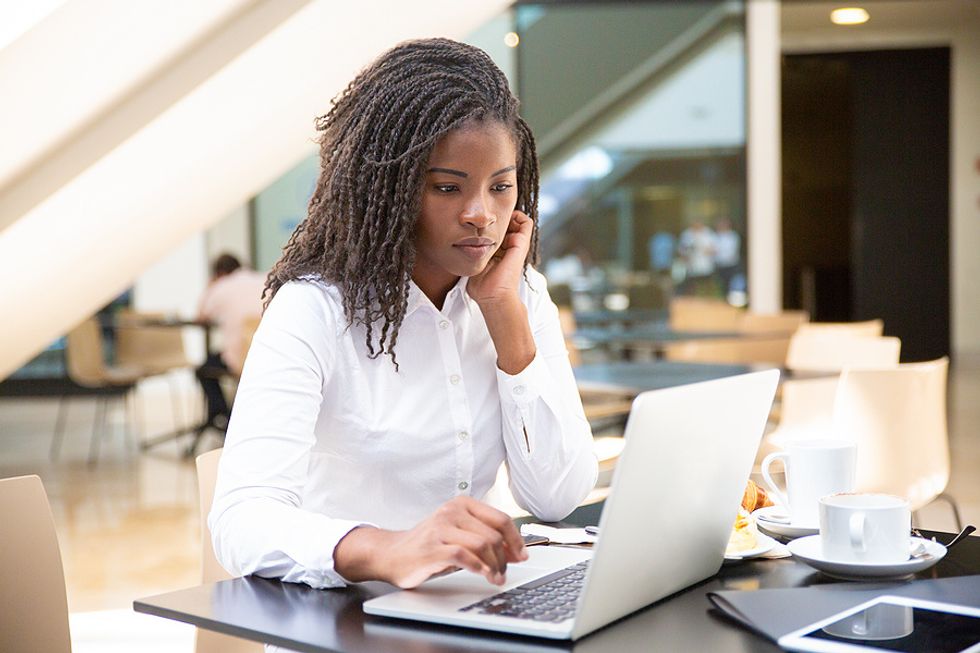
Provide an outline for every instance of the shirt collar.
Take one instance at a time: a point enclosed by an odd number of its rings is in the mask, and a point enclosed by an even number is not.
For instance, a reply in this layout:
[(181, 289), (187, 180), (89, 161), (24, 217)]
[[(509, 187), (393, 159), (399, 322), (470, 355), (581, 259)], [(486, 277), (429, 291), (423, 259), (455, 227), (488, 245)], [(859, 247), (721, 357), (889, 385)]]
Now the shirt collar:
[[(472, 310), (472, 302), (467, 293), (468, 277), (461, 277), (447, 295), (443, 308), (443, 312), (447, 312), (460, 302), (470, 310)], [(412, 314), (416, 310), (424, 306), (431, 306), (435, 311), (435, 306), (421, 290), (414, 281), (410, 279), (408, 299), (408, 306), (406, 312), (406, 318)]]

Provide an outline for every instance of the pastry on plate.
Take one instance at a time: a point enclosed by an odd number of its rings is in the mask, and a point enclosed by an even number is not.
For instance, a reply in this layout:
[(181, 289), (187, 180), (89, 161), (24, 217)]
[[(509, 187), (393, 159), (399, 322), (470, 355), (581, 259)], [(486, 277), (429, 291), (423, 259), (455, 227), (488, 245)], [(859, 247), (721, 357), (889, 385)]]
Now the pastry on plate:
[(741, 505), (747, 512), (751, 513), (758, 509), (774, 505), (764, 489), (757, 485), (753, 480), (749, 479), (743, 496)]
[(731, 556), (737, 556), (744, 552), (757, 548), (759, 546), (758, 537), (759, 533), (754, 519), (744, 508), (740, 508), (732, 530), (727, 548), (725, 554)]

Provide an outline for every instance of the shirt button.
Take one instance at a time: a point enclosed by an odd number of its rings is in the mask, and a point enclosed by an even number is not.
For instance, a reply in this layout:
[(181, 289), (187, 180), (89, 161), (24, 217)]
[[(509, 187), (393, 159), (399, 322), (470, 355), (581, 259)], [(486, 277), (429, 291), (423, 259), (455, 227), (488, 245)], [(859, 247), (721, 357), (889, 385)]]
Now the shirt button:
[(518, 385), (513, 388), (513, 394), (518, 395), (522, 395), (525, 391), (525, 387), (522, 385)]
[(466, 490), (469, 486), (468, 482), (464, 481), (462, 481), (458, 484), (458, 488), (461, 490)]
[(458, 375), (454, 374), (455, 375), (450, 376), (450, 380), (451, 384), (455, 385), (459, 383), (461, 379), (462, 378)]
[(461, 441), (465, 441), (467, 439), (469, 435), (467, 431), (462, 431), (458, 433), (458, 437)]
[(447, 329), (449, 326), (449, 322), (445, 320), (441, 320), (439, 323), (439, 327), (442, 329)]

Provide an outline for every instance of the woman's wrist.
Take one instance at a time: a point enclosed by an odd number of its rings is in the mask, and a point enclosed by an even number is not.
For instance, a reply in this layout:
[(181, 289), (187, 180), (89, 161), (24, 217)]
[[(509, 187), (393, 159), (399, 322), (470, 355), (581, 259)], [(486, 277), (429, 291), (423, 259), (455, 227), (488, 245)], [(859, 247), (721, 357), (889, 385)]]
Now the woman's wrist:
[(375, 527), (361, 526), (350, 530), (335, 546), (333, 557), (335, 571), (348, 581), (359, 582), (370, 580), (385, 580), (384, 571), (383, 553), (393, 533)]
[(508, 374), (514, 375), (524, 370), (533, 360), (536, 354), (536, 347), (528, 320), (527, 309), (517, 296), (480, 301), (478, 303), (497, 353), (498, 368)]

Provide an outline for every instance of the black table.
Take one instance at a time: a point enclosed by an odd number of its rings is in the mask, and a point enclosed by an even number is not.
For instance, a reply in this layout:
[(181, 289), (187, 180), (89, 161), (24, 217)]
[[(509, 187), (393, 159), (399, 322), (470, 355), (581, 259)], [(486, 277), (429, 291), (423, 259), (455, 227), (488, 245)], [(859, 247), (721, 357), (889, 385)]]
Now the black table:
[[(736, 625), (711, 607), (706, 597), (707, 592), (729, 589), (750, 590), (781, 587), (801, 587), (836, 581), (793, 559), (728, 562), (715, 577), (671, 596), (575, 642), (558, 642), (364, 615), (361, 606), (365, 600), (395, 590), (392, 586), (376, 581), (338, 590), (314, 590), (306, 586), (253, 577), (228, 580), (134, 601), (136, 611), (172, 619), (231, 635), (315, 653), (457, 653), (483, 651), (522, 653), (560, 651), (628, 653), (634, 651), (700, 651), (779, 652), (777, 645)], [(980, 538), (972, 536), (958, 545), (934, 567), (919, 574), (920, 579), (980, 573)], [(601, 503), (577, 509), (565, 523), (583, 525), (598, 522)], [(941, 542), (950, 541), (952, 534), (936, 534)]]

